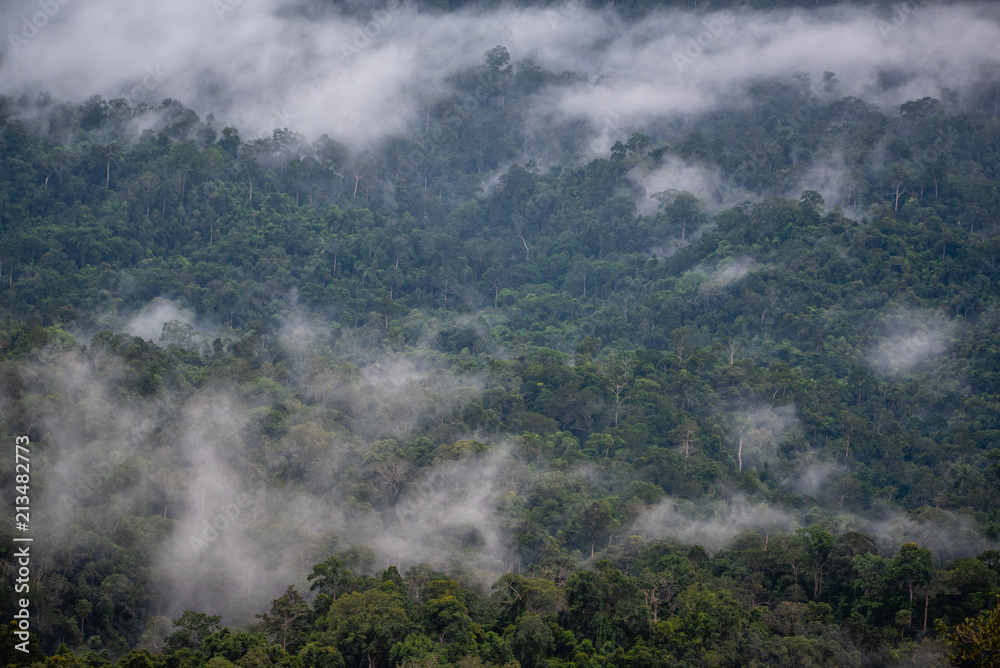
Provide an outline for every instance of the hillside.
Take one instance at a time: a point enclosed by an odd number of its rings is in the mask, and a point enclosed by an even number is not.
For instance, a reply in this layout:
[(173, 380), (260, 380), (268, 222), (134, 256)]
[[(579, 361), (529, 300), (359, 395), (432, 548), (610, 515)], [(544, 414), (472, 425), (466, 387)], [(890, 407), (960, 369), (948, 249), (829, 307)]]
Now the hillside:
[[(0, 97), (0, 433), (31, 439), (33, 654), (17, 653), (13, 626), (2, 640), (4, 665), (331, 668), (338, 666), (801, 666), (942, 665), (975, 645), (998, 594), (1000, 519), (1000, 133), (996, 113), (1000, 71), (984, 63), (971, 85), (886, 107), (883, 89), (862, 100), (833, 71), (760, 78), (735, 93), (746, 103), (663, 118), (639, 128), (609, 124), (598, 152), (591, 124), (541, 112), (543, 101), (602, 85), (583, 71), (554, 71), (499, 44), (425, 95), (404, 130), (361, 145), (282, 127), (263, 137), (167, 98), (156, 105), (94, 96), (80, 104), (47, 94)], [(5, 483), (1, 552), (14, 564), (14, 483)], [(0, 583), (5, 616), (16, 614), (13, 569)], [(3, 481), (15, 481), (14, 460), (4, 460)]]

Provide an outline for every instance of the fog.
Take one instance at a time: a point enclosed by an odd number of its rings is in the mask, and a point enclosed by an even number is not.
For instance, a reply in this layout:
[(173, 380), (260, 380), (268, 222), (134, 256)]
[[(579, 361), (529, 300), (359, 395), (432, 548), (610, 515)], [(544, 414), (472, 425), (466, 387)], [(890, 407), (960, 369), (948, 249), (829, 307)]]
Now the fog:
[[(728, 500), (697, 504), (678, 498), (666, 498), (645, 510), (630, 529), (645, 539), (652, 540), (664, 537), (673, 537), (690, 544), (699, 544), (711, 552), (725, 548), (743, 532), (752, 531), (765, 535), (789, 534), (821, 520), (814, 510), (795, 510), (785, 509), (735, 493)], [(931, 551), (937, 563), (945, 563), (952, 559), (979, 554), (998, 547), (997, 541), (989, 539), (979, 532), (969, 518), (942, 509), (925, 508), (911, 514), (887, 505), (876, 504), (873, 509), (862, 514), (846, 513), (828, 514), (824, 520), (826, 527), (839, 535), (848, 531), (860, 531), (873, 538), (883, 556), (891, 557), (906, 543), (913, 542)]]
[[(888, 107), (925, 96), (941, 96), (944, 86), (962, 93), (977, 81), (977, 68), (1000, 41), (996, 7), (986, 4), (946, 5), (907, 3), (909, 11), (877, 17), (870, 9), (851, 6), (814, 10), (759, 12), (737, 8), (707, 14), (678, 11), (655, 12), (637, 23), (622, 22), (613, 12), (594, 10), (572, 2), (554, 9), (471, 9), (445, 14), (423, 11), (401, 0), (375, 1), (373, 10), (350, 8), (355, 17), (310, 10), (298, 0), (218, 1), (180, 0), (169, 3), (135, 3), (118, 0), (54, 3), (49, 18), (35, 1), (5, 2), (0, 18), (4, 34), (0, 87), (9, 94), (49, 91), (56, 97), (80, 101), (95, 93), (155, 105), (168, 96), (246, 132), (268, 135), (273, 127), (290, 127), (316, 139), (322, 132), (358, 147), (408, 129), (422, 100), (442, 89), (452, 73), (483, 63), (483, 53), (494, 46), (505, 45), (515, 63), (528, 56), (549, 70), (585, 72), (586, 83), (552, 90), (534, 101), (536, 113), (566, 120), (582, 117), (593, 129), (590, 151), (604, 154), (611, 143), (660, 119), (747, 106), (746, 84), (767, 77), (787, 77), (796, 72), (811, 74), (813, 94), (819, 101), (852, 94)], [(839, 85), (824, 88), (819, 82), (826, 71), (836, 72)], [(484, 102), (464, 101), (471, 110)]]
[[(146, 535), (159, 549), (151, 555), (153, 588), (161, 597), (153, 614), (174, 619), (186, 607), (222, 615), (228, 623), (247, 621), (252, 612), (264, 610), (292, 582), (304, 593), (311, 567), (350, 545), (369, 545), (375, 550), (374, 570), (394, 565), (403, 572), (419, 562), (462, 575), (465, 582), (487, 589), (499, 575), (519, 566), (512, 534), (514, 501), (531, 493), (547, 474), (545, 467), (528, 468), (518, 447), (498, 436), (480, 441), (460, 437), (431, 445), (427, 463), (416, 472), (402, 448), (412, 428), (423, 421), (443, 419), (481, 391), (481, 383), (409, 354), (386, 355), (366, 368), (345, 365), (302, 380), (301, 392), (316, 395), (316, 405), (302, 406), (282, 438), (259, 437), (276, 401), (294, 401), (268, 380), (241, 387), (218, 382), (177, 399), (163, 396), (144, 402), (125, 401), (116, 390), (127, 370), (119, 358), (86, 359), (77, 351), (47, 352), (36, 362), (20, 365), (27, 392), (15, 409), (40, 418), (36, 426), (46, 431), (47, 472), (39, 501), (39, 545), (55, 554), (82, 528), (100, 536)], [(716, 490), (716, 501), (693, 502), (671, 497), (641, 508), (627, 530), (650, 540), (668, 535), (718, 551), (747, 529), (775, 535), (811, 524), (806, 509), (790, 509), (739, 493)], [(859, 529), (875, 537), (887, 557), (910, 540), (933, 550), (938, 560), (970, 555), (995, 546), (965, 517), (934, 508), (914, 515), (877, 501), (869, 511), (831, 516), (833, 530)], [(736, 407), (726, 416), (732, 430), (726, 441), (735, 459), (738, 435), (744, 435), (743, 470), (768, 463), (781, 470), (776, 448), (802, 434), (794, 406), (749, 405)], [(839, 471), (828, 463), (805, 455), (790, 467), (796, 472), (783, 483), (791, 492), (832, 500)], [(571, 473), (592, 481), (603, 474), (591, 464)], [(378, 498), (390, 501), (380, 513), (370, 501)], [(291, 329), (299, 338), (307, 327), (300, 323)]]
[(778, 447), (784, 442), (795, 438), (800, 435), (801, 430), (794, 406), (759, 406), (738, 411), (729, 417), (734, 431), (729, 436), (742, 469), (752, 466), (761, 466), (766, 462), (774, 461), (779, 455)]
[(893, 309), (880, 317), (880, 341), (869, 350), (868, 365), (876, 372), (889, 376), (898, 376), (909, 373), (930, 370), (935, 359), (943, 354), (954, 341), (959, 327), (940, 312), (923, 309)]
[[(286, 126), (315, 139), (325, 133), (360, 151), (423, 124), (418, 111), (459, 71), (482, 64), (485, 51), (502, 43), (516, 62), (529, 57), (553, 72), (582, 72), (584, 81), (538, 93), (527, 110), (535, 130), (582, 119), (591, 137), (573, 158), (582, 161), (601, 155), (633, 132), (667, 133), (668, 121), (753, 105), (746, 88), (762, 78), (809, 74), (814, 100), (855, 95), (888, 108), (953, 88), (961, 97), (976, 84), (980, 63), (1000, 45), (1000, 20), (993, 4), (919, 5), (895, 18), (851, 5), (814, 11), (660, 11), (633, 25), (611, 13), (571, 3), (551, 9), (471, 9), (442, 15), (392, 0), (356, 17), (313, 11), (293, 0), (66, 1), (40, 20), (37, 1), (13, 0), (1, 7), (0, 93), (35, 96), (43, 91), (79, 103), (94, 94), (157, 106), (167, 96), (240, 129), (244, 139)], [(163, 519), (149, 530), (164, 538), (155, 580), (169, 616), (188, 608), (224, 613), (230, 621), (262, 610), (292, 582), (306, 590), (305, 573), (335, 551), (356, 543), (374, 547), (379, 568), (429, 562), (440, 568), (459, 568), (484, 585), (512, 566), (513, 553), (503, 505), (531, 488), (532, 478), (508, 441), (479, 442), (464, 434), (426, 454), (430, 462), (410, 485), (399, 484), (405, 467), (400, 444), (422, 424), (440, 424), (478, 399), (486, 383), (475, 374), (457, 374), (434, 354), (370, 354), (360, 334), (330, 344), (325, 326), (298, 312), (293, 310), (280, 335), (308, 408), (276, 383), (262, 381), (246, 390), (223, 384), (195, 391), (184, 403), (125, 401), (116, 392), (126, 371), (71, 351), (23, 367), (27, 394), (17, 403), (2, 396), (0, 408), (38, 417), (52, 447), (51, 474), (39, 506), (56, 545), (71, 522), (107, 536), (118, 530), (117, 519), (134, 513)], [(671, 534), (716, 550), (744, 530), (789, 531), (803, 525), (803, 514), (737, 496), (699, 508), (671, 498), (645, 509), (634, 526), (647, 538)], [(949, 349), (956, 327), (937, 313), (887, 313), (866, 358), (871, 369), (888, 376), (916, 372)], [(883, 510), (842, 523), (877, 535), (888, 553), (910, 539), (946, 555), (971, 554), (988, 545), (969, 522), (942, 510), (915, 517)], [(795, 406), (754, 406), (733, 409), (725, 445), (746, 471), (778, 460), (780, 445), (801, 436)], [(710, 167), (670, 156), (656, 171), (632, 170), (640, 214), (657, 210), (651, 194), (669, 188), (690, 190), (710, 208), (735, 197)], [(129, 316), (119, 329), (165, 345), (165, 323), (180, 343), (199, 341), (194, 314), (171, 302), (157, 301)], [(829, 462), (809, 460), (785, 484), (793, 492), (823, 498), (838, 472)], [(843, 188), (837, 156), (807, 172), (805, 185), (831, 197)], [(746, 255), (703, 270), (710, 283), (730, 286), (758, 267)], [(298, 413), (285, 437), (258, 439), (279, 400)], [(315, 366), (316, 352), (336, 352), (337, 365)], [(476, 97), (461, 101), (470, 112), (497, 102)], [(391, 512), (378, 513), (369, 499), (392, 497)], [(836, 72), (838, 83), (822, 88), (823, 72)]]
[[(487, 587), (513, 563), (499, 497), (523, 492), (527, 476), (505, 442), (460, 440), (435, 445), (430, 463), (418, 472), (409, 471), (401, 445), (414, 425), (426, 419), (441, 419), (464, 404), (453, 396), (459, 388), (465, 397), (479, 393), (469, 379), (401, 355), (361, 371), (341, 370), (354, 391), (327, 399), (331, 410), (344, 410), (366, 440), (323, 422), (325, 408), (305, 409), (280, 441), (258, 436), (282, 390), (266, 382), (240, 388), (219, 381), (178, 399), (163, 395), (143, 402), (128, 401), (117, 389), (129, 370), (117, 357), (87, 358), (77, 351), (51, 352), (35, 363), (20, 365), (26, 392), (13, 410), (37, 417), (32, 427), (45, 433), (47, 471), (38, 502), (39, 526), (47, 527), (38, 540), (54, 553), (65, 548), (82, 527), (101, 536), (141, 531), (158, 543), (151, 586), (162, 597), (157, 614), (175, 617), (186, 607), (222, 614), (230, 621), (243, 621), (268, 605), (292, 582), (305, 592), (311, 566), (354, 544), (372, 546), (377, 554), (373, 569), (395, 564), (403, 571), (420, 562), (465, 573), (469, 581)], [(389, 510), (380, 515), (365, 498), (390, 497)]]
[(757, 268), (757, 263), (752, 257), (746, 256), (740, 256), (721, 263), (719, 267), (711, 274), (710, 280), (718, 282), (727, 287), (741, 279), (749, 273)]
[[(674, 156), (669, 156), (664, 159), (664, 164), (653, 170), (638, 167), (630, 171), (628, 176), (631, 181), (639, 186), (643, 194), (637, 201), (637, 214), (649, 215), (655, 212), (660, 202), (651, 196), (656, 193), (670, 189), (689, 191), (704, 203), (715, 203), (722, 191), (721, 180), (717, 170), (684, 161)], [(605, 155), (608, 151), (602, 151), (601, 155)]]
[(676, 537), (686, 543), (697, 544), (711, 551), (719, 550), (745, 531), (749, 530), (764, 533), (790, 533), (800, 526), (798, 514), (747, 498), (737, 494), (727, 502), (720, 501), (699, 507), (682, 499), (667, 498), (647, 510), (636, 522), (635, 527), (643, 538), (652, 540), (666, 536)]
[(163, 344), (164, 325), (169, 322), (174, 321), (181, 325), (194, 325), (195, 316), (193, 312), (169, 300), (163, 299), (157, 299), (144, 306), (131, 316), (122, 329), (126, 333), (159, 343)]

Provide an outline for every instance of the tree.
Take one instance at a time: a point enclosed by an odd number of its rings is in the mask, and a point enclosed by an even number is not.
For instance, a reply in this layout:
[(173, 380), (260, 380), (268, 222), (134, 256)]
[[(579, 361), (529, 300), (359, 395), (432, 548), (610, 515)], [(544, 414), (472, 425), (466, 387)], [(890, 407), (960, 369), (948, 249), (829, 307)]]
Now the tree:
[(524, 668), (533, 668), (544, 664), (544, 659), (551, 651), (555, 643), (552, 632), (540, 617), (533, 612), (529, 611), (524, 613), (518, 621), (515, 628), (511, 646), (515, 656)]
[(645, 149), (650, 145), (650, 138), (646, 135), (639, 133), (633, 133), (624, 147), (637, 158), (641, 158)]
[(725, 665), (724, 657), (740, 657), (740, 647), (747, 641), (743, 634), (749, 622), (749, 617), (729, 591), (712, 589), (699, 582), (687, 587), (677, 595), (674, 614), (655, 625), (651, 633), (651, 640), (669, 651), (673, 656), (682, 661), (696, 658), (700, 665)]
[(190, 649), (196, 651), (200, 650), (205, 640), (219, 629), (222, 616), (196, 612), (192, 610), (185, 610), (179, 618), (173, 620), (172, 625), (178, 630), (165, 638), (165, 645), (168, 650)]
[(915, 592), (917, 596), (924, 599), (923, 623), (922, 632), (926, 633), (928, 629), (928, 623), (929, 607), (931, 599), (943, 594), (949, 593), (953, 591), (951, 584), (952, 572), (942, 570), (940, 571), (934, 571), (930, 580), (915, 587)]
[(161, 657), (152, 655), (148, 650), (143, 649), (141, 650), (134, 650), (127, 656), (118, 664), (119, 668), (158, 668), (164, 664)]
[(652, 614), (651, 622), (654, 626), (659, 620), (659, 610), (661, 605), (671, 606), (674, 596), (682, 587), (683, 576), (688, 575), (684, 571), (688, 569), (682, 569), (682, 574), (679, 578), (677, 571), (669, 570), (657, 572), (647, 569), (640, 575), (646, 604)]
[(889, 172), (886, 178), (885, 192), (893, 199), (893, 212), (899, 212), (900, 201), (908, 186), (916, 181), (917, 177), (916, 172), (907, 160), (901, 162), (893, 163), (889, 168)]
[(608, 499), (602, 498), (591, 503), (585, 512), (584, 522), (591, 545), (591, 556), (593, 556), (596, 541), (600, 538), (604, 537), (614, 521), (614, 510)]
[(217, 657), (236, 663), (255, 650), (265, 649), (271, 645), (266, 635), (260, 633), (240, 632), (233, 633), (229, 628), (225, 627), (205, 638), (202, 649), (209, 658)]
[(602, 559), (596, 563), (598, 572), (586, 571), (574, 575), (568, 580), (565, 588), (568, 619), (571, 627), (600, 644), (606, 642), (621, 643), (626, 638), (633, 637), (647, 629), (651, 611), (646, 605), (641, 581), (637, 578), (627, 576), (613, 568), (610, 560)]
[(453, 595), (448, 594), (441, 597), (428, 600), (424, 603), (424, 610), (431, 627), (438, 635), (440, 647), (444, 647), (446, 639), (450, 641), (462, 639), (472, 628), (472, 621), (464, 604)]
[(262, 619), (261, 626), (265, 632), (280, 640), (282, 648), (293, 653), (298, 647), (299, 642), (298, 637), (303, 633), (309, 612), (309, 606), (294, 587), (290, 585), (285, 594), (272, 602), (270, 615), (266, 614), (258, 614), (257, 618)]
[(364, 575), (370, 573), (376, 559), (375, 553), (370, 547), (361, 545), (354, 545), (339, 552), (336, 556), (345, 567), (356, 576)]
[(506, 87), (512, 76), (512, 68), (510, 64), (510, 55), (504, 46), (496, 46), (485, 53), (487, 72), (483, 82), (484, 107), (489, 94), (500, 96), (500, 103), (503, 107)]
[(375, 668), (388, 660), (388, 654), (393, 644), (402, 640), (412, 626), (400, 599), (394, 590), (388, 592), (381, 588), (345, 594), (331, 604), (326, 620), (331, 635), (350, 665), (356, 665), (361, 658), (367, 661), (368, 668)]
[(318, 614), (324, 614), (332, 602), (336, 600), (341, 593), (350, 589), (355, 579), (353, 575), (343, 564), (339, 558), (330, 557), (325, 561), (314, 566), (312, 573), (306, 578), (311, 582), (310, 591), (318, 591), (314, 606)]
[(699, 428), (697, 422), (689, 418), (684, 418), (667, 436), (677, 449), (684, 454), (686, 468), (687, 460), (693, 450), (697, 450), (697, 445), (699, 441)]
[(951, 649), (949, 659), (953, 665), (965, 668), (1000, 668), (1000, 598), (992, 611), (984, 611), (975, 618), (967, 618), (964, 623), (948, 627), (938, 620), (937, 629)]
[(823, 576), (823, 570), (828, 556), (834, 545), (834, 536), (824, 528), (816, 523), (804, 529), (799, 529), (796, 533), (804, 543), (806, 553), (812, 565), (814, 577), (814, 598), (818, 598), (822, 594)]
[(846, 603), (854, 599), (853, 585), (857, 576), (852, 565), (854, 557), (862, 554), (873, 555), (878, 555), (878, 547), (874, 540), (865, 534), (855, 531), (848, 531), (838, 537), (828, 557), (828, 563), (826, 570), (828, 583), (823, 587), (829, 600), (834, 604), (838, 599)]
[(76, 615), (80, 620), (80, 628), (81, 634), (85, 634), (85, 624), (86, 618), (90, 615), (93, 610), (92, 603), (86, 599), (80, 599), (76, 604), (75, 609)]
[(659, 209), (670, 225), (680, 229), (682, 244), (686, 239), (686, 231), (697, 227), (703, 222), (704, 216), (700, 211), (698, 207), (699, 200), (691, 193), (685, 190), (670, 189), (655, 193), (651, 196), (660, 202)]
[(802, 193), (800, 201), (800, 206), (803, 210), (815, 213), (817, 212), (821, 212), (825, 203), (821, 194), (813, 190), (807, 190)]
[(893, 559), (890, 571), (891, 578), (906, 585), (909, 601), (912, 605), (915, 588), (926, 585), (930, 582), (933, 572), (932, 558), (929, 550), (925, 548), (920, 548), (914, 543), (907, 543), (902, 546)]
[(323, 645), (318, 642), (309, 642), (297, 654), (303, 668), (344, 668), (345, 664), (342, 655), (336, 648)]
[(504, 46), (499, 45), (487, 51), (485, 55), (487, 68), (493, 73), (511, 72), (510, 59), (510, 54)]

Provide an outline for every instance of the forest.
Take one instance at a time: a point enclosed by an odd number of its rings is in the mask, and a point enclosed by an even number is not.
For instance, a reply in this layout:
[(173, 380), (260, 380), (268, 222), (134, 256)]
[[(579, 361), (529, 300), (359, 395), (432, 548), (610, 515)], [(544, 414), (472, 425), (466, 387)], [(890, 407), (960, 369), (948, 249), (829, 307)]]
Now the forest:
[[(16, 620), (15, 459), (2, 459), (0, 666), (7, 668), (196, 668), (770, 666), (1000, 666), (1000, 63), (985, 58), (963, 86), (887, 105), (906, 83), (884, 71), (866, 99), (846, 77), (828, 70), (749, 78), (734, 95), (740, 102), (635, 124), (608, 117), (602, 126), (553, 112), (551, 100), (621, 83), (580, 70), (548, 69), (538, 56), (497, 43), (420, 95), (403, 129), (366, 143), (298, 131), (293, 117), (262, 135), (178, 99), (66, 98), (43, 91), (0, 95), (0, 440), (30, 440), (32, 527), (30, 651), (19, 651)], [(660, 8), (626, 1), (612, 10), (637, 23)], [(461, 12), (466, 3), (427, 3), (412, 12)], [(582, 7), (552, 5), (561, 21)], [(350, 4), (345, 17), (378, 15)]]

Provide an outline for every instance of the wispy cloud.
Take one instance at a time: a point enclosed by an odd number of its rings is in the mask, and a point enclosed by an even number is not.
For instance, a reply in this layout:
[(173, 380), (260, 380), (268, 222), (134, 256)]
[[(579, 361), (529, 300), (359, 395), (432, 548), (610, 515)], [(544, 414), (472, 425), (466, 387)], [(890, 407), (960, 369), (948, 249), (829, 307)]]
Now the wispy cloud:
[(897, 310), (885, 315), (882, 327), (882, 338), (868, 353), (868, 364), (873, 370), (886, 375), (899, 375), (919, 370), (922, 364), (930, 361), (944, 353), (951, 345), (957, 332), (955, 323), (942, 316), (939, 312), (924, 310), (913, 311)]
[[(310, 16), (298, 1), (226, 2), (221, 17), (212, 3), (199, 0), (139, 4), (110, 0), (65, 3), (32, 37), (14, 45), (7, 38), (0, 68), (0, 88), (11, 93), (48, 90), (57, 96), (80, 100), (94, 93), (125, 98), (140, 85), (143, 98), (174, 97), (199, 111), (268, 134), (277, 116), (292, 117), (297, 129), (314, 138), (323, 132), (358, 146), (407, 129), (423, 96), (441, 89), (448, 76), (460, 69), (482, 64), (484, 51), (503, 43), (517, 60), (528, 55), (550, 70), (586, 72), (589, 83), (555, 91), (533, 103), (556, 117), (587, 119), (598, 138), (612, 120), (625, 134), (644, 128), (651, 120), (747, 105), (742, 85), (764, 77), (836, 71), (844, 94), (860, 95), (888, 106), (939, 93), (944, 86), (961, 91), (976, 80), (976, 67), (1000, 40), (996, 9), (988, 5), (924, 5), (899, 28), (907, 37), (886, 40), (868, 9), (845, 6), (812, 11), (744, 11), (713, 33), (705, 26), (706, 15), (674, 10), (655, 12), (639, 23), (622, 23), (612, 12), (595, 11), (570, 3), (570, 9), (477, 9), (445, 14), (425, 12), (397, 2), (355, 20), (330, 12)], [(18, 35), (39, 4), (23, 0), (4, 4), (0, 20), (5, 34)], [(679, 70), (673, 57), (708, 30), (712, 37), (692, 64)], [(886, 88), (884, 73), (891, 72), (896, 83)], [(837, 44), (838, 48), (815, 48), (819, 44)]]

